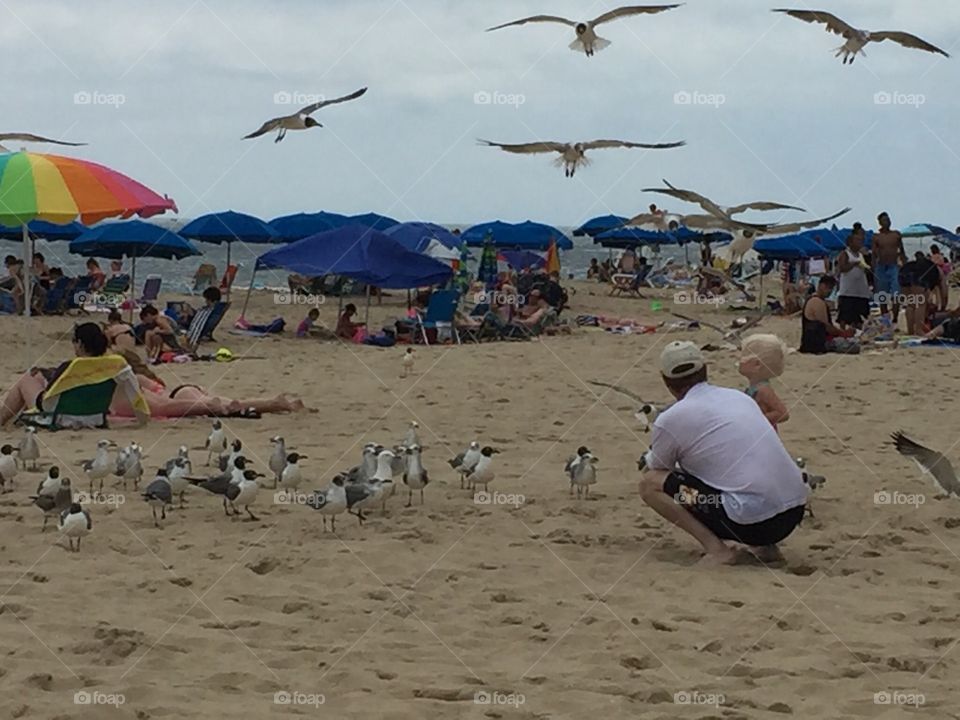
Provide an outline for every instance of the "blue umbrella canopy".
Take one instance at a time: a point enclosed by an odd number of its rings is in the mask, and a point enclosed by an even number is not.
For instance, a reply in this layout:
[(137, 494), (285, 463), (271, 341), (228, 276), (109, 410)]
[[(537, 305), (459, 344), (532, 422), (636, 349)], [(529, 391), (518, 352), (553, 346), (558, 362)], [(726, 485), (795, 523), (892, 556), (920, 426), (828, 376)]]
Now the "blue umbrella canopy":
[[(87, 229), (84, 225), (75, 221), (64, 224), (57, 224), (41, 220), (34, 220), (28, 223), (27, 228), (29, 235), (51, 241), (67, 241), (72, 240), (84, 233)], [(22, 228), (18, 226), (14, 228), (4, 226), (0, 226), (0, 238), (19, 241), (23, 238)]]
[(385, 234), (362, 225), (350, 225), (319, 234), (272, 250), (258, 257), (257, 268), (283, 268), (289, 271), (309, 276), (337, 275), (351, 278), (380, 288), (405, 289), (446, 284), (453, 272), (448, 265), (407, 249)]
[(547, 250), (552, 240), (556, 240), (558, 249), (569, 250), (573, 248), (573, 243), (557, 228), (547, 225), (530, 221), (514, 224), (496, 221), (473, 226), (463, 233), (462, 238), (469, 246), (482, 246), (491, 238), (496, 247), (503, 248), (537, 250)]
[(203, 215), (182, 228), (178, 234), (193, 240), (217, 244), (238, 242), (253, 243), (270, 243), (278, 241), (278, 234), (268, 223), (251, 215), (230, 211)]
[[(761, 257), (774, 260), (794, 260), (838, 255), (846, 246), (846, 240), (852, 232), (852, 228), (839, 228), (834, 224), (831, 228), (822, 228), (804, 231), (796, 234), (772, 238), (762, 238), (754, 243), (753, 248)], [(866, 247), (869, 247), (873, 234), (872, 230), (867, 232)]]
[(349, 224), (353, 224), (365, 226), (382, 232), (401, 223), (395, 219), (375, 213), (368, 213), (349, 217)]
[(601, 233), (594, 237), (594, 243), (611, 248), (622, 248), (643, 245), (683, 245), (687, 243), (708, 241), (717, 244), (731, 243), (733, 236), (725, 232), (701, 233), (682, 226), (672, 231), (663, 231), (649, 230), (636, 227), (619, 227), (619, 228)]
[(597, 216), (587, 221), (573, 232), (573, 235), (578, 237), (585, 236), (594, 237), (601, 233), (621, 227), (628, 222), (628, 218), (614, 215)]
[(960, 247), (960, 236), (942, 227), (929, 223), (919, 223), (910, 226), (901, 231), (902, 236), (906, 238), (933, 238), (951, 247)]
[(113, 259), (148, 257), (171, 259), (176, 259), (203, 254), (190, 241), (174, 232), (148, 222), (137, 220), (102, 224), (88, 230), (70, 243), (69, 252), (83, 256)]
[(546, 263), (546, 259), (542, 256), (534, 252), (526, 250), (503, 250), (499, 252), (499, 256), (513, 268), (519, 270), (526, 268), (543, 268)]
[(383, 232), (408, 249), (420, 252), (428, 246), (430, 240), (434, 239), (451, 249), (459, 249), (461, 243), (460, 239), (451, 232), (439, 225), (423, 222), (410, 222), (394, 225)]
[(326, 232), (343, 226), (350, 223), (347, 216), (324, 212), (300, 213), (276, 218), (268, 223), (277, 234), (278, 239), (283, 242), (293, 242), (322, 232)]

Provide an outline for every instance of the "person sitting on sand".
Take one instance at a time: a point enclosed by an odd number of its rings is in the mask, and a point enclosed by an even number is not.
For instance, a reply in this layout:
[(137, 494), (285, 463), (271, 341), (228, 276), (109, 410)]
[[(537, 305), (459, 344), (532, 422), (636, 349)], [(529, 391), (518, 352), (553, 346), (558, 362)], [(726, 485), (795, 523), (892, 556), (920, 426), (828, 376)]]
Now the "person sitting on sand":
[(140, 311), (140, 317), (144, 332), (143, 339), (148, 360), (157, 361), (163, 353), (181, 351), (178, 343), (176, 329), (170, 319), (160, 313), (156, 307), (148, 304)]
[(91, 279), (89, 287), (90, 291), (96, 291), (101, 289), (106, 281), (106, 277), (99, 264), (95, 259), (91, 258), (86, 261), (87, 274)]
[(783, 342), (778, 336), (770, 334), (754, 334), (743, 340), (741, 357), (738, 368), (740, 374), (748, 380), (749, 386), (745, 391), (748, 396), (753, 398), (775, 430), (779, 429), (778, 424), (789, 420), (789, 411), (770, 384), (770, 380), (781, 376), (784, 372), (786, 348)]
[(6, 262), (7, 275), (2, 288), (4, 292), (8, 293), (12, 296), (17, 314), (22, 314), (24, 307), (24, 291), (23, 276), (21, 271), (22, 265), (22, 261), (13, 256), (8, 256)]
[(302, 338), (307, 337), (312, 333), (314, 324), (318, 321), (320, 314), (318, 308), (312, 308), (298, 326), (296, 332), (296, 338)]
[[(214, 396), (195, 385), (182, 385), (169, 392), (161, 383), (141, 375), (136, 375), (128, 368), (129, 372), (118, 375), (116, 379), (120, 392), (116, 392), (110, 410), (111, 414), (121, 417), (135, 417), (142, 425), (149, 417), (134, 407), (129, 398), (136, 396), (137, 386), (142, 392), (153, 418), (166, 418), (196, 416), (237, 417), (255, 417), (263, 413), (296, 412), (306, 409), (301, 401), (284, 393), (269, 399), (237, 400)], [(42, 408), (44, 392), (69, 365), (69, 360), (57, 368), (48, 370), (33, 369), (19, 378), (0, 403), (0, 426), (5, 425), (25, 410), (34, 407)], [(73, 342), (76, 357), (102, 357), (108, 352), (107, 338), (97, 323), (84, 323), (74, 328)]]
[(800, 352), (810, 354), (822, 354), (833, 352), (855, 354), (859, 352), (859, 344), (852, 338), (855, 332), (851, 329), (844, 330), (833, 324), (829, 307), (826, 301), (838, 284), (833, 276), (825, 275), (820, 278), (815, 294), (808, 298), (801, 313), (802, 326)]
[(352, 303), (347, 303), (338, 319), (336, 330), (336, 334), (338, 338), (349, 340), (354, 340), (361, 329), (365, 328), (365, 323), (359, 323), (353, 322), (352, 318), (357, 314), (357, 307)]
[(602, 283), (607, 283), (611, 282), (613, 271), (612, 265), (610, 259), (606, 259), (601, 263), (600, 272), (597, 279)]
[(659, 414), (654, 422), (650, 449), (645, 456), (646, 467), (640, 485), (640, 496), (649, 507), (698, 541), (713, 563), (734, 564), (743, 555), (724, 541), (739, 543), (764, 562), (781, 558), (777, 545), (790, 535), (803, 519), (808, 493), (801, 470), (787, 452), (776, 433), (769, 432), (769, 423), (755, 402), (741, 392), (708, 384), (706, 363), (698, 347), (690, 342), (671, 342), (660, 356), (662, 380), (677, 402)]
[(133, 328), (128, 324), (123, 321), (121, 311), (114, 309), (109, 312), (107, 322), (104, 327), (104, 333), (108, 341), (110, 349), (117, 348), (135, 350), (136, 346), (135, 336)]
[(597, 258), (592, 258), (589, 266), (587, 272), (587, 279), (600, 280), (601, 269)]

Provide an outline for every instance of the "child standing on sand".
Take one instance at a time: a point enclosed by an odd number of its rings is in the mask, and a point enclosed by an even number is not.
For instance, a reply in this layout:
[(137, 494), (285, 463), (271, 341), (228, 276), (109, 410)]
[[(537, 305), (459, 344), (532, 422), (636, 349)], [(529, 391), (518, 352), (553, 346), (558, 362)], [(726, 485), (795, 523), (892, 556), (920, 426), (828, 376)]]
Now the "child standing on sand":
[(312, 332), (314, 325), (319, 318), (319, 310), (316, 308), (312, 308), (298, 326), (295, 337), (302, 338), (309, 336)]
[(786, 349), (784, 343), (778, 336), (770, 334), (755, 334), (748, 337), (743, 341), (741, 358), (739, 364), (739, 372), (751, 383), (745, 392), (756, 401), (762, 412), (776, 430), (779, 423), (786, 422), (789, 418), (789, 412), (770, 384), (771, 379), (782, 375), (784, 370)]

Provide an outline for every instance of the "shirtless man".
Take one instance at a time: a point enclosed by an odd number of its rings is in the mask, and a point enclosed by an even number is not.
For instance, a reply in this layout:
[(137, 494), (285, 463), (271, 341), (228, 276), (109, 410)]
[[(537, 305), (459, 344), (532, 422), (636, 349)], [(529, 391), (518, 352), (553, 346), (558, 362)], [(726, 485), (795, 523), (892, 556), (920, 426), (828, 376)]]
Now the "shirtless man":
[(879, 230), (875, 235), (872, 242), (872, 259), (875, 291), (879, 296), (881, 313), (886, 317), (888, 313), (887, 299), (892, 300), (892, 324), (896, 326), (899, 314), (899, 297), (901, 291), (898, 280), (899, 266), (907, 261), (901, 233), (891, 229), (891, 221), (888, 213), (884, 212), (878, 216)]

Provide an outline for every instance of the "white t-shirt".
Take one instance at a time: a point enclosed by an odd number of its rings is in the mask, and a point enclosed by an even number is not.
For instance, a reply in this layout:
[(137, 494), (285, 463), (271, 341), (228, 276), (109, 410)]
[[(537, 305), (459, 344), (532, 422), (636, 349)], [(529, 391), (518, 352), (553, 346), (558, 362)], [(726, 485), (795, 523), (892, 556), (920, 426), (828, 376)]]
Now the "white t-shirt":
[(747, 525), (759, 523), (806, 502), (808, 493), (801, 471), (787, 452), (774, 429), (753, 399), (743, 392), (702, 383), (690, 389), (684, 397), (659, 415), (654, 423), (651, 446), (647, 456), (651, 469), (673, 470), (677, 467), (721, 492), (723, 506), (729, 518), (737, 523)]

